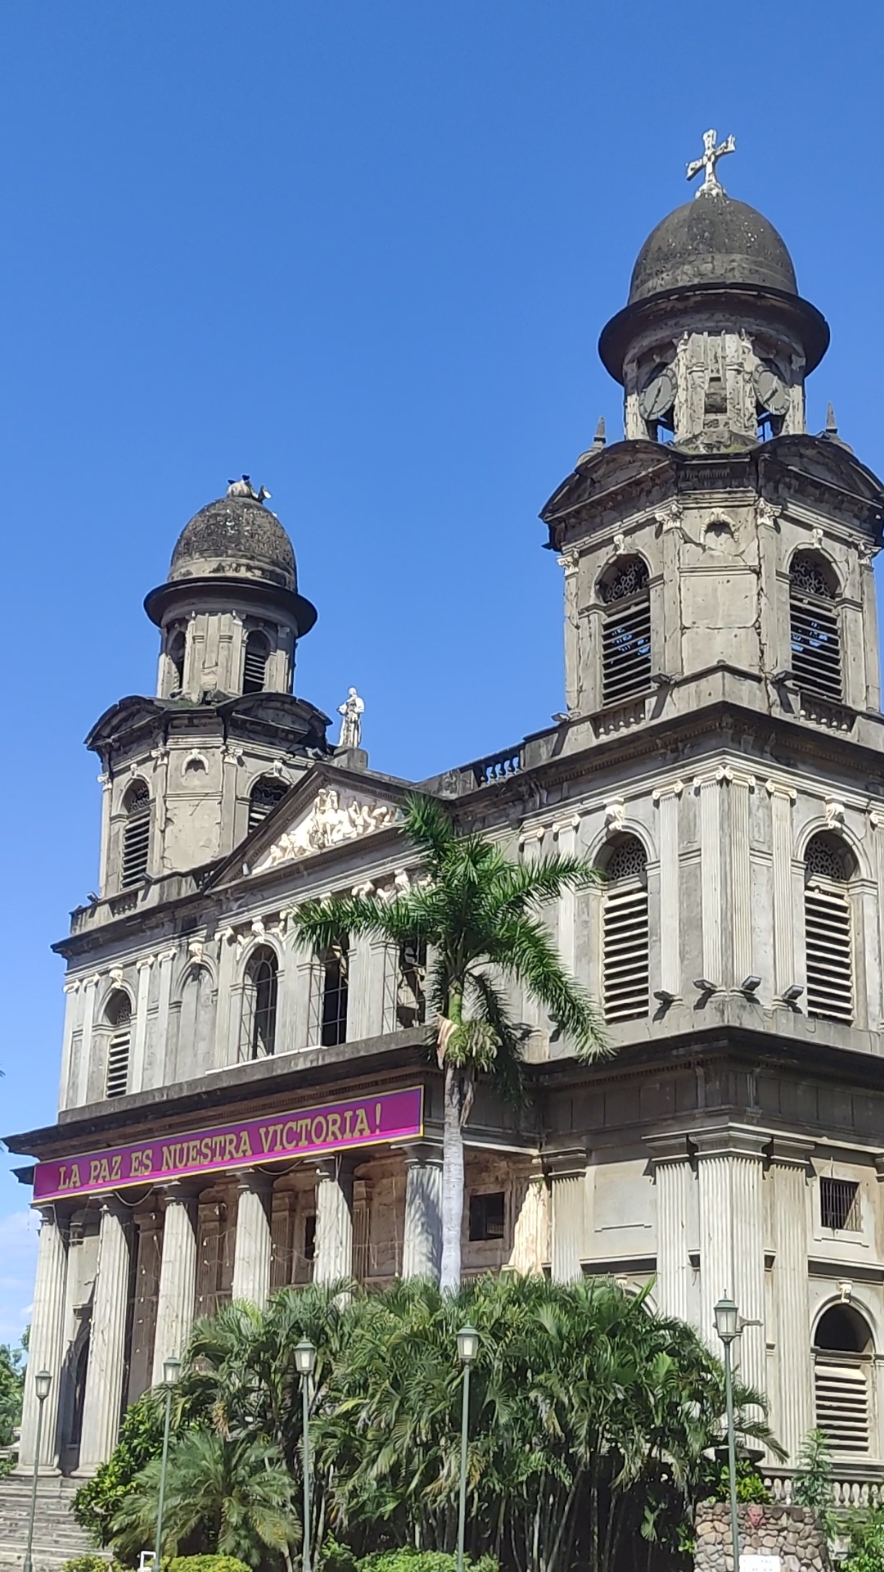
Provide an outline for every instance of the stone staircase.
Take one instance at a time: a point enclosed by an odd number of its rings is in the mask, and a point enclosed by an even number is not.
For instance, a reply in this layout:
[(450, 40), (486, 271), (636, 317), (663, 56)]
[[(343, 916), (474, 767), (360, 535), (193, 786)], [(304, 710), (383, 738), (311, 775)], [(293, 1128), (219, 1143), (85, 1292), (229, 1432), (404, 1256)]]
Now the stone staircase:
[[(78, 1555), (96, 1553), (88, 1538), (75, 1522), (70, 1509), (79, 1481), (56, 1475), (46, 1475), (39, 1478), (32, 1556), (34, 1572), (60, 1572), (66, 1561)], [(32, 1477), (16, 1474), (0, 1479), (0, 1572), (20, 1572), (23, 1566), (32, 1486)]]

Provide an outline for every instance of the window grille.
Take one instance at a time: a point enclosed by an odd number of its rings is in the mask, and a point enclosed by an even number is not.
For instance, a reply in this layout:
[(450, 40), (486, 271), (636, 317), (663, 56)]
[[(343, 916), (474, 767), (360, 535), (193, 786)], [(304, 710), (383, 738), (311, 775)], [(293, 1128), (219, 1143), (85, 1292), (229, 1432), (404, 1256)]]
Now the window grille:
[(385, 960), (384, 983), (384, 1031), (394, 1031), (424, 1024), (426, 1016), (425, 988), (426, 984), (426, 945), (421, 941), (405, 941), (397, 947), (388, 948)]
[(492, 1193), (472, 1194), (469, 1199), (469, 1239), (473, 1242), (497, 1241), (504, 1239), (505, 1223), (505, 1197), (503, 1192)]
[(183, 687), (185, 652), (185, 634), (179, 630), (173, 636), (168, 645), (168, 658), (172, 667), (172, 676), (170, 688), (170, 696), (175, 697), (180, 695)]
[(836, 1453), (867, 1454), (869, 1450), (869, 1395), (866, 1363), (859, 1360), (817, 1353), (814, 1368), (816, 1425), (826, 1436), (832, 1451)]
[(243, 997), (243, 1021), (240, 1058), (253, 1060), (274, 1055), (277, 1018), (278, 967), (275, 953), (266, 946), (254, 951), (247, 967)]
[(126, 817), (123, 834), (121, 886), (125, 888), (140, 882), (147, 876), (150, 839), (150, 795), (146, 782), (138, 780), (130, 786), (124, 798), (123, 807)]
[(615, 844), (608, 857), (606, 871), (608, 882), (602, 900), (602, 988), (604, 1016), (607, 1021), (617, 1021), (647, 1016), (649, 1007), (649, 933), (645, 851), (635, 836), (624, 836)]
[(105, 1094), (108, 1099), (127, 1094), (128, 1086), (131, 1036), (131, 1020), (132, 1010), (130, 997), (122, 991), (111, 996), (106, 1012), (106, 1020), (114, 1029), (109, 1040), (106, 1073)]
[(345, 1042), (347, 1034), (348, 978), (347, 944), (340, 948), (334, 947), (328, 952), (323, 963), (320, 1042), (324, 1046), (336, 1046)]
[(859, 1183), (841, 1179), (824, 1176), (820, 1180), (820, 1214), (822, 1227), (836, 1230), (859, 1231), (861, 1225), (860, 1214)]
[(286, 794), (289, 788), (287, 783), (278, 777), (266, 776), (258, 779), (251, 791), (248, 816), (248, 832), (253, 831), (256, 827), (278, 804)]
[(834, 604), (835, 590), (822, 565), (811, 554), (799, 553), (793, 558), (790, 570), (790, 611), (792, 667), (799, 684), (813, 692), (837, 701), (842, 699), (842, 687), (839, 616)]
[(268, 643), (264, 635), (258, 632), (251, 632), (246, 639), (243, 672), (243, 693), (262, 692), (265, 686), (266, 668), (269, 652)]
[(834, 836), (822, 834), (812, 838), (805, 854), (805, 930), (808, 1015), (849, 1022), (853, 1021), (854, 1007), (852, 912), (849, 892), (844, 886), (849, 875), (849, 854), (846, 847), (841, 847)]
[(601, 596), (608, 609), (605, 613), (602, 630), (602, 701), (604, 705), (614, 704), (648, 688), (651, 671), (651, 643), (649, 577), (647, 567), (641, 558), (628, 559), (603, 581), (600, 587)]

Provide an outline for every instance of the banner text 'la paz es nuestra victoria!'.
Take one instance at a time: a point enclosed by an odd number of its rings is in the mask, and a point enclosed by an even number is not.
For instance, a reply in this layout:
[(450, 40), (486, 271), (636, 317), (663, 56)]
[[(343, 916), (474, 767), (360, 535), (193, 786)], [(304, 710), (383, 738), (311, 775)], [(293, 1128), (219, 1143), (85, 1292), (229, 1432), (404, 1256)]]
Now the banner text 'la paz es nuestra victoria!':
[(422, 1136), (423, 1132), (423, 1088), (412, 1088), (354, 1100), (266, 1116), (262, 1119), (225, 1125), (37, 1164), (33, 1199), (38, 1202), (149, 1183), (155, 1180), (187, 1177), (291, 1156), (298, 1157)]

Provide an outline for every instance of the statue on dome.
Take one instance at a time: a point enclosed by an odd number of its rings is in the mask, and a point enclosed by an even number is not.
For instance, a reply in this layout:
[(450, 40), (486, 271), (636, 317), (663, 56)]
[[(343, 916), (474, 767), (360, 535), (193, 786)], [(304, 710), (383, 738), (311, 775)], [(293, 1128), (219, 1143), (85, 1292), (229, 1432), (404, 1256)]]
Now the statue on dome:
[(239, 480), (233, 479), (228, 481), (227, 496), (248, 498), (261, 504), (271, 497), (271, 493), (262, 484), (257, 491), (252, 486), (249, 475), (243, 474)]

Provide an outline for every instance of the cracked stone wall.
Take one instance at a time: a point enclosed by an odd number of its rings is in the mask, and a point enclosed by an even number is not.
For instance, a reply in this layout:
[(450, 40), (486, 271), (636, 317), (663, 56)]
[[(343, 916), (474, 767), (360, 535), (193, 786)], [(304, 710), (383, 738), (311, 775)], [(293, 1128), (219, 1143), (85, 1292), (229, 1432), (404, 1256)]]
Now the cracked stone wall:
[[(780, 1506), (740, 1505), (739, 1510), (741, 1564), (745, 1556), (779, 1557), (779, 1569), (772, 1565), (769, 1572), (826, 1572), (830, 1566), (825, 1537), (814, 1514), (806, 1508)], [(699, 1504), (696, 1515), (696, 1545), (694, 1561), (696, 1572), (733, 1572), (733, 1561), (730, 1513), (727, 1503), (706, 1502)]]

